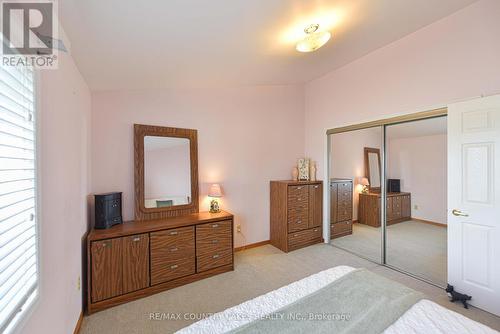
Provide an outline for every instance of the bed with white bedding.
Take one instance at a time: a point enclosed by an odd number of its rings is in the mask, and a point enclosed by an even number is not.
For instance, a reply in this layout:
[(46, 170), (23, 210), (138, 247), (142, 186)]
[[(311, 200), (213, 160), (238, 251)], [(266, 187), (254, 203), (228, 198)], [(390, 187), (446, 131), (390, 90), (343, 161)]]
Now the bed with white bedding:
[[(276, 317), (282, 310), (297, 310), (305, 300), (314, 301), (311, 296), (315, 298), (327, 298), (328, 294), (326, 289), (342, 281), (344, 285), (339, 287), (344, 291), (350, 283), (359, 285), (361, 281), (353, 279), (357, 269), (346, 266), (338, 266), (315, 274), (215, 314), (178, 331), (179, 334), (202, 333), (226, 333), (301, 332), (300, 326), (307, 321), (289, 321), (280, 323)], [(394, 308), (402, 313), (394, 313), (394, 319), (386, 318), (386, 313), (391, 313), (384, 307), (368, 310), (370, 305), (363, 306), (363, 299), (360, 307), (366, 307), (366, 313), (376, 313), (369, 318), (361, 320), (374, 322), (373, 328), (369, 328), (371, 332), (398, 333), (499, 333), (490, 328), (443, 307), (426, 299), (413, 299), (417, 301), (406, 307), (398, 305)], [(342, 314), (337, 314), (338, 318), (315, 322), (324, 326), (313, 330), (309, 327), (307, 332), (329, 332), (324, 329), (336, 328), (335, 332), (356, 333), (362, 328), (365, 333), (367, 328), (353, 326), (348, 323), (349, 319), (342, 319)], [(379, 278), (383, 281), (390, 282), (403, 289), (411, 290), (387, 279)], [(317, 305), (333, 303), (333, 298), (327, 299)], [(342, 321), (347, 325), (340, 327), (334, 327)], [(376, 324), (378, 317), (387, 322)], [(365, 284), (363, 293), (368, 293), (369, 288)], [(353, 322), (358, 322), (355, 317)], [(329, 323), (324, 321), (335, 321)]]

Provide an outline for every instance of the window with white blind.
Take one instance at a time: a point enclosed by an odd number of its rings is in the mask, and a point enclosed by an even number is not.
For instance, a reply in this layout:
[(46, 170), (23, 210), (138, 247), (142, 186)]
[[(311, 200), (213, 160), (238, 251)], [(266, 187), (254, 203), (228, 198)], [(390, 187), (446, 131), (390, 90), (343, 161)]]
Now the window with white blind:
[(22, 67), (12, 67), (0, 65), (0, 333), (9, 332), (23, 316), (33, 302), (37, 294), (38, 272), (37, 233), (37, 216), (36, 205), (37, 201), (36, 162), (36, 123), (34, 74), (32, 68)]

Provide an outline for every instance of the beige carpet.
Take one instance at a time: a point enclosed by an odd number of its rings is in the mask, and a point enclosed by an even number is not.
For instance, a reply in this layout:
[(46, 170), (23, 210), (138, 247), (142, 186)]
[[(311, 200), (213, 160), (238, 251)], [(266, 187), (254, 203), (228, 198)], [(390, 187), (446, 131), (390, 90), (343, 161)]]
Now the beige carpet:
[[(387, 263), (393, 266), (431, 281), (441, 286), (446, 286), (447, 280), (447, 229), (444, 227), (428, 224), (413, 220), (388, 226), (387, 231)], [(377, 262), (381, 262), (381, 229), (362, 224), (353, 224), (353, 234), (348, 236), (331, 240), (333, 244)], [(411, 258), (411, 262), (407, 260)]]
[(374, 272), (393, 279), (428, 295), (430, 299), (500, 331), (500, 318), (475, 308), (467, 310), (449, 302), (444, 291), (423, 282), (363, 259), (327, 244), (318, 244), (286, 254), (269, 245), (236, 253), (235, 260), (235, 271), (213, 277), (103, 311), (84, 318), (81, 333), (107, 334), (148, 333), (169, 333), (188, 325), (196, 320), (150, 320), (150, 314), (157, 311), (166, 314), (180, 314), (182, 319), (185, 315), (217, 312), (322, 270), (339, 265), (347, 265), (367, 268)]

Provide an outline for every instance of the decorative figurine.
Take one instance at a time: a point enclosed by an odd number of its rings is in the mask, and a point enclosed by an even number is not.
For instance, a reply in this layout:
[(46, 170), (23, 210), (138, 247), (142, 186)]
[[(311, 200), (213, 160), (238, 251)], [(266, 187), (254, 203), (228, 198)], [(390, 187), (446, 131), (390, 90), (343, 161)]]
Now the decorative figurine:
[(317, 170), (316, 166), (316, 162), (311, 162), (310, 171), (310, 180), (312, 181), (316, 181), (316, 174)]
[(294, 181), (298, 181), (298, 177), (299, 173), (298, 169), (295, 165), (295, 167), (293, 167), (292, 172), (292, 178)]
[(299, 175), (298, 177), (299, 181), (308, 181), (309, 179), (309, 165), (310, 159), (306, 158), (302, 158), (298, 160), (298, 167)]

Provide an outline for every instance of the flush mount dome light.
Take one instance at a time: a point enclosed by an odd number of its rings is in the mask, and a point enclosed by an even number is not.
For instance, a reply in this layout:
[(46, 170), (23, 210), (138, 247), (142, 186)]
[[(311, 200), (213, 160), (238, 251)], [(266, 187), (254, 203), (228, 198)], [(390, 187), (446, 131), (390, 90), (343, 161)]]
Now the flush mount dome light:
[(319, 24), (312, 24), (304, 29), (306, 36), (296, 44), (296, 50), (300, 52), (310, 52), (314, 51), (318, 49), (328, 42), (331, 36), (330, 32), (326, 31), (318, 31), (319, 27)]

